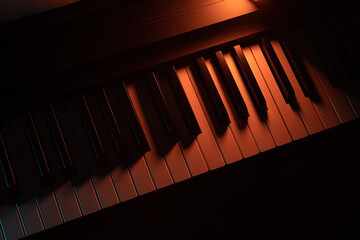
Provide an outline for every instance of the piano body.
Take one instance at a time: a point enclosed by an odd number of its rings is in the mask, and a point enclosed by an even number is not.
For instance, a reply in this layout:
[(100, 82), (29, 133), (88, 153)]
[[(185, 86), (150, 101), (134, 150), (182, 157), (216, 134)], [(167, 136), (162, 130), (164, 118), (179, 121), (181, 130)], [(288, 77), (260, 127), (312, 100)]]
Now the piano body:
[(225, 0), (195, 0), (175, 1), (155, 0), (121, 1), (109, 0), (103, 1), (87, 0), (0, 25), (1, 43), (0, 205), (0, 239), (76, 239), (128, 239), (132, 238), (203, 239), (238, 237), (248, 239), (356, 239), (359, 212), (357, 192), (358, 176), (360, 96), (359, 85), (358, 7), (350, 2), (341, 6), (327, 4), (272, 1)]

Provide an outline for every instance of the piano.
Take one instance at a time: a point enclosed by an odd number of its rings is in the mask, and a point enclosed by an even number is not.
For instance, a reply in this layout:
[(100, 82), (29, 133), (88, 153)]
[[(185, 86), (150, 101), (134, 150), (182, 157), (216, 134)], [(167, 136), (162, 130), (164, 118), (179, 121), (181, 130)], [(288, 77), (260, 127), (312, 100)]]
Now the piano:
[(1, 24), (1, 57), (0, 190), (0, 239), (112, 239), (116, 238), (205, 239), (239, 237), (246, 239), (358, 239), (358, 176), (360, 96), (359, 83), (360, 52), (357, 40), (359, 25), (356, 3), (348, 2), (342, 6), (323, 3), (233, 0), (188, 0), (179, 2), (162, 0), (116, 1), (111, 0), (101, 1), (89, 0)]

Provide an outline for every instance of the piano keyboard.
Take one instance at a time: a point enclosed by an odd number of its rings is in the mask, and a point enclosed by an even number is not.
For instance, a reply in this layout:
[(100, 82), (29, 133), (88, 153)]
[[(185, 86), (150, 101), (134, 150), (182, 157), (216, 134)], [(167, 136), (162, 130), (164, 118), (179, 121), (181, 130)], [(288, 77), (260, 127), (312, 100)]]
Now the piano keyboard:
[[(296, 39), (288, 40), (265, 37), (257, 38), (250, 44), (238, 44), (222, 47), (195, 57), (193, 61), (150, 71), (126, 81), (120, 81), (61, 102), (56, 102), (4, 120), (0, 127), (1, 206), (0, 213), (0, 239), (19, 239), (62, 224), (156, 190), (238, 161), (358, 118), (360, 113), (360, 102), (357, 85), (348, 90), (341, 84), (343, 71), (331, 72), (323, 70), (327, 63), (321, 63), (316, 54), (327, 55), (337, 53), (341, 49), (313, 49), (307, 39), (299, 35)], [(311, 61), (303, 56), (312, 56)], [(331, 78), (338, 80), (335, 85)]]

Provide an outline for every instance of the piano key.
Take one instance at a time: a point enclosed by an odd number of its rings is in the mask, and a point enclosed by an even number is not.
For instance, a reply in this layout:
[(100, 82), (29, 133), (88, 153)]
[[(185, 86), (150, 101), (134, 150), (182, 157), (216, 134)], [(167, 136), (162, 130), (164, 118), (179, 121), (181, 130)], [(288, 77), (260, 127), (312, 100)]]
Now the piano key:
[[(308, 71), (313, 75), (314, 80), (314, 85), (320, 85), (316, 88), (319, 89), (319, 97), (323, 102), (322, 106), (328, 105), (329, 107), (334, 109), (336, 114), (342, 123), (349, 121), (354, 119), (355, 117), (349, 104), (342, 90), (335, 88), (331, 85), (330, 81), (327, 76), (322, 69), (318, 67), (318, 64), (312, 64), (312, 68)], [(319, 113), (322, 118), (325, 118), (325, 114), (328, 118), (332, 117), (332, 124), (328, 124), (327, 128), (334, 126), (339, 124), (331, 110), (327, 110), (326, 113), (322, 110), (318, 109)], [(311, 57), (315, 61), (316, 57), (312, 55), (311, 51), (308, 51), (307, 55)], [(315, 106), (320, 107), (315, 100)], [(279, 44), (275, 40), (272, 44)], [(280, 50), (282, 48), (279, 46), (276, 47)], [(325, 122), (330, 123), (330, 119)], [(306, 41), (302, 41), (303, 45)]]
[[(99, 133), (104, 145), (105, 150), (109, 160), (108, 165), (112, 179), (120, 201), (124, 201), (136, 197), (138, 194), (125, 160), (130, 157), (130, 153), (134, 151), (128, 143), (130, 139), (126, 139), (127, 144), (126, 147), (123, 136), (127, 136), (121, 131), (118, 125), (112, 108), (106, 93), (104, 89), (101, 89), (97, 94), (88, 100), (92, 110), (96, 110), (94, 116), (94, 120), (99, 129)], [(120, 166), (119, 165), (119, 160), (121, 161)]]
[[(211, 115), (207, 108), (203, 98), (201, 98), (200, 90), (201, 86), (197, 84), (196, 79), (195, 79), (197, 75), (192, 74), (194, 75), (190, 75), (190, 80), (193, 81), (193, 87), (196, 94), (197, 94), (200, 105), (209, 123), (212, 132), (226, 163), (229, 164), (241, 160), (243, 157), (240, 151), (229, 127), (225, 129), (222, 133), (217, 133), (216, 127), (211, 120)], [(213, 82), (215, 89), (218, 93), (221, 101), (223, 102), (220, 96), (219, 91), (216, 85), (218, 82), (216, 76), (211, 74), (214, 70), (213, 66), (211, 66), (210, 59), (205, 61), (205, 66)]]
[(222, 52), (220, 51), (219, 51), (215, 53), (215, 58), (219, 73), (221, 74), (221, 79), (224, 86), (228, 94), (232, 104), (236, 112), (239, 119), (246, 119), (249, 115), (247, 109), (247, 108), (243, 99), (240, 92), (237, 87), (235, 81), (232, 76), (228, 66), (227, 65)]
[(346, 25), (347, 25), (347, 23), (343, 23), (341, 17), (333, 15), (330, 15), (328, 24), (331, 26), (330, 32), (334, 32), (335, 37), (338, 42), (338, 46), (344, 55), (347, 65), (349, 72), (351, 72), (352, 76), (352, 80), (358, 80), (356, 79), (359, 73), (358, 67), (360, 63), (360, 60), (358, 55), (357, 54), (356, 44), (353, 44), (352, 40), (351, 39), (351, 34), (348, 34)]
[(328, 98), (334, 109), (337, 116), (340, 120), (341, 124), (352, 120), (356, 118), (347, 99), (342, 90), (333, 87), (330, 82), (327, 76), (322, 70), (318, 68), (313, 65), (314, 70), (318, 79), (322, 85), (326, 94), (327, 94)]
[(225, 165), (225, 162), (212, 133), (208, 122), (203, 112), (200, 104), (193, 87), (192, 83), (190, 79), (191, 73), (190, 69), (185, 67), (177, 69), (177, 73), (185, 93), (194, 112), (196, 118), (198, 122), (202, 133), (197, 136), (196, 141), (198, 144), (200, 149), (203, 154), (207, 164), (208, 168), (211, 170), (218, 168)]
[(38, 207), (35, 200), (31, 185), (32, 181), (29, 181), (29, 177), (25, 167), (23, 163), (19, 152), (17, 147), (17, 143), (13, 133), (11, 125), (7, 121), (3, 121), (1, 125), (1, 130), (3, 139), (7, 146), (8, 155), (12, 160), (14, 168), (17, 170), (19, 193), (15, 200), (17, 201), (18, 209), (20, 215), (23, 221), (23, 225), (26, 233), (29, 235), (43, 230), (43, 224), (40, 216)]
[(209, 170), (206, 164), (206, 160), (205, 160), (197, 141), (195, 141), (190, 144), (186, 145), (182, 144), (181, 142), (179, 143), (180, 149), (183, 154), (191, 175), (192, 177), (206, 172), (209, 171)]
[(270, 39), (263, 37), (260, 41), (260, 46), (263, 53), (266, 59), (275, 79), (281, 91), (286, 102), (290, 104), (295, 106), (296, 104), (295, 94), (293, 89), (277, 57), (271, 44)]
[[(346, 50), (346, 45), (340, 43), (340, 33), (337, 28), (336, 23), (338, 20), (332, 19), (334, 18), (333, 14), (328, 14), (322, 22), (322, 27), (327, 36), (326, 39), (329, 43), (331, 49), (336, 58), (336, 63), (339, 68), (339, 73), (343, 75), (346, 82), (354, 81), (356, 77), (355, 75), (355, 71), (358, 66), (355, 62), (355, 68), (353, 68), (352, 63), (352, 53), (348, 54)], [(354, 49), (349, 50), (354, 52)]]
[[(245, 124), (244, 122), (235, 121), (234, 124), (230, 123), (229, 127), (220, 137), (219, 135), (215, 136), (216, 139), (227, 163), (235, 162), (241, 160), (243, 157), (241, 150), (243, 146), (239, 145), (243, 142), (238, 142), (235, 136), (234, 132), (237, 131), (236, 123)], [(206, 64), (211, 75), (215, 85), (223, 101), (228, 113), (229, 113), (229, 118), (233, 109), (231, 109), (229, 100), (227, 102), (226, 95), (225, 90), (226, 89), (222, 88), (220, 77), (221, 78), (220, 74), (216, 70), (215, 65), (213, 65), (210, 59), (206, 60)], [(247, 145), (252, 145), (248, 143), (255, 143), (252, 137), (247, 140)], [(246, 131), (241, 131), (244, 133)], [(226, 107), (229, 106), (230, 108)]]
[(52, 105), (49, 105), (45, 110), (45, 115), (54, 141), (57, 148), (64, 172), (67, 177), (71, 177), (75, 175), (76, 170), (74, 166), (71, 158), (65, 141), (55, 113), (54, 109)]
[(99, 166), (105, 165), (107, 156), (105, 154), (104, 150), (103, 145), (99, 137), (98, 133), (94, 124), (93, 119), (88, 106), (84, 95), (82, 95), (82, 96), (75, 100), (80, 113), (81, 118), (83, 122), (83, 125), (86, 131), (85, 133), (86, 133), (91, 144), (91, 149), (94, 154), (95, 154), (96, 158), (96, 162), (97, 162)]
[[(156, 113), (156, 106), (148, 104), (146, 105), (141, 105), (141, 102), (144, 103), (144, 96), (139, 96), (144, 92), (135, 92), (130, 88), (133, 86), (129, 86), (128, 90), (136, 112), (139, 118), (140, 123), (143, 127), (145, 134), (148, 133), (150, 134), (146, 136), (150, 145), (150, 148), (154, 150), (145, 154), (145, 159), (151, 156), (151, 153), (156, 154), (156, 147), (151, 144), (156, 144), (156, 140), (164, 139), (165, 137), (164, 132), (158, 131), (156, 129), (154, 120), (156, 116), (154, 115), (150, 115), (150, 113)], [(166, 164), (170, 172), (172, 178), (174, 182), (179, 182), (186, 179), (190, 177), (190, 173), (177, 143), (174, 143), (171, 147), (166, 149), (162, 148), (158, 149), (157, 155), (159, 157), (163, 156)], [(155, 179), (156, 173), (152, 172), (152, 175)], [(154, 135), (155, 139), (151, 137)], [(148, 117), (146, 119), (146, 114)], [(150, 136), (151, 132), (153, 134)], [(147, 119), (149, 119), (148, 123)]]
[(136, 85), (139, 93), (140, 98), (145, 108), (143, 109), (146, 111), (154, 131), (158, 133), (162, 133), (164, 138), (159, 138), (157, 139), (163, 152), (166, 152), (174, 144), (179, 140), (179, 136), (175, 127), (172, 117), (169, 112), (168, 107), (164, 99), (158, 84), (154, 73), (153, 73), (145, 78), (144, 81), (139, 80)]
[(79, 204), (72, 184), (69, 180), (65, 182), (61, 186), (57, 187), (55, 191), (54, 191), (56, 195), (59, 207), (61, 209), (61, 213), (63, 218), (63, 221), (66, 222), (76, 219), (82, 216), (81, 209)]
[(17, 143), (17, 151), (21, 153), (22, 162), (26, 167), (27, 172), (29, 176), (29, 184), (33, 190), (33, 193), (37, 196), (35, 200), (38, 207), (43, 224), (45, 229), (62, 224), (63, 222), (59, 207), (57, 204), (56, 196), (51, 190), (48, 186), (43, 185), (40, 178), (34, 177), (39, 175), (37, 168), (34, 163), (33, 157), (33, 153), (31, 147), (28, 142), (22, 119), (15, 118), (11, 120), (12, 130), (16, 139)]
[[(246, 119), (237, 119), (237, 112), (232, 107), (230, 103), (230, 99), (226, 98), (226, 93), (224, 88), (222, 88), (221, 81), (221, 74), (216, 71), (215, 65), (211, 64), (211, 61), (207, 61), (206, 63), (214, 81), (214, 83), (223, 101), (229, 115), (230, 121), (229, 130), (232, 134), (235, 140), (236, 146), (232, 143), (224, 143), (233, 149), (234, 154), (233, 161), (237, 161), (242, 159), (242, 157), (248, 157), (254, 155), (259, 152), (254, 139), (246, 123)], [(226, 66), (229, 71), (228, 74), (232, 76), (229, 68), (225, 59), (222, 54), (223, 63), (222, 64)], [(237, 156), (235, 155), (236, 151), (236, 147), (238, 147), (240, 151)], [(222, 146), (219, 140), (218, 140), (221, 148), (224, 153), (224, 147), (221, 147)], [(234, 87), (239, 91), (239, 90), (236, 84)], [(225, 136), (220, 136), (223, 138)], [(235, 84), (235, 80), (233, 79)], [(230, 55), (230, 53), (227, 54)]]
[[(89, 111), (89, 116), (91, 116), (93, 127), (96, 132), (96, 137), (101, 145), (101, 151), (103, 151), (103, 155), (106, 155), (107, 161), (107, 166), (111, 168), (111, 167), (119, 165), (120, 161), (124, 160), (125, 154), (121, 134), (120, 132), (111, 127), (116, 127), (114, 123), (111, 118), (113, 116), (109, 116), (105, 113), (103, 104), (101, 103), (100, 96), (100, 92), (96, 91), (83, 95), (85, 101)], [(110, 124), (113, 122), (114, 124)]]
[(53, 177), (49, 167), (48, 164), (47, 160), (42, 147), (39, 140), (38, 134), (35, 128), (33, 120), (30, 111), (22, 116), (22, 121), (24, 125), (24, 129), (31, 148), (34, 159), (36, 163), (37, 169), (40, 175), (41, 181), (45, 184), (51, 184), (53, 181)]
[(129, 97), (126, 86), (124, 82), (123, 82), (116, 87), (117, 93), (120, 99), (121, 106), (122, 106), (125, 112), (125, 115), (132, 131), (132, 135), (135, 137), (138, 148), (142, 153), (144, 153), (150, 150), (146, 139), (145, 136), (138, 119), (136, 115)]
[(275, 51), (279, 59), (279, 60), (283, 67), (285, 72), (288, 76), (290, 82), (294, 90), (298, 105), (298, 111), (300, 115), (309, 134), (313, 134), (324, 130), (324, 127), (314, 106), (310, 99), (306, 98), (302, 91), (300, 86), (290, 66), (286, 60), (285, 55), (280, 55), (278, 49), (279, 48), (275, 47)]
[[(186, 97), (184, 90), (182, 87), (174, 66), (173, 66), (167, 69), (167, 81), (165, 80), (159, 83), (164, 87), (164, 86), (167, 82), (166, 86), (170, 86), (172, 94), (173, 95), (176, 101), (178, 107), (180, 111), (185, 124), (186, 124), (187, 129), (191, 135), (191, 136), (196, 137), (199, 133), (200, 135), (201, 131), (192, 109), (187, 98)], [(164, 94), (168, 93), (168, 91), (165, 91)], [(170, 111), (174, 108), (173, 107), (169, 109)], [(169, 96), (168, 95), (167, 102), (169, 98)]]
[[(118, 86), (110, 87), (104, 89), (117, 124), (117, 126), (126, 138), (127, 149), (130, 154), (128, 164), (114, 169), (113, 171), (118, 171), (121, 173), (127, 173), (131, 178), (134, 185), (135, 189), (131, 188), (128, 192), (121, 186), (125, 184), (129, 187), (127, 175), (113, 175), (114, 181), (118, 186), (117, 187), (120, 197), (125, 200), (134, 197), (139, 194), (142, 195), (151, 191), (156, 190), (146, 162), (143, 155), (146, 152), (150, 151), (150, 148), (131, 102), (124, 82), (121, 81)], [(122, 178), (115, 179), (118, 176)]]
[(49, 127), (48, 122), (45, 115), (43, 111), (32, 111), (32, 117), (35, 129), (38, 134), (39, 143), (40, 143), (43, 149), (44, 155), (47, 157), (49, 168), (51, 168), (53, 173), (55, 190), (54, 191), (59, 208), (61, 212), (62, 217), (65, 222), (80, 217), (81, 213), (73, 187), (70, 181), (67, 181), (64, 175), (63, 166), (61, 159), (61, 153), (55, 143), (53, 133)]
[[(117, 142), (122, 141), (122, 137), (115, 138), (116, 132), (120, 133), (119, 128), (116, 123), (112, 114), (110, 116), (105, 113), (103, 104), (107, 104), (109, 107), (108, 102), (104, 102), (99, 99), (101, 93), (106, 94), (102, 91), (99, 92), (89, 93), (84, 96), (87, 102), (93, 121), (98, 133), (99, 139), (101, 139), (108, 162), (106, 168), (112, 181), (119, 199), (123, 198), (135, 197), (137, 194), (131, 176), (128, 171), (120, 171), (115, 169), (122, 168), (126, 166), (125, 158), (129, 157), (127, 150), (120, 150), (119, 147), (122, 143)], [(109, 109), (110, 115), (112, 111), (110, 107)], [(103, 95), (104, 99), (107, 95)], [(129, 193), (125, 191), (130, 191)], [(120, 181), (118, 185), (118, 181)]]
[(174, 182), (173, 180), (167, 164), (161, 153), (160, 154), (157, 150), (156, 144), (156, 140), (154, 134), (151, 134), (152, 132), (150, 124), (146, 120), (146, 118), (143, 112), (144, 111), (141, 107), (141, 103), (138, 95), (135, 89), (134, 85), (130, 85), (127, 87), (129, 95), (135, 111), (140, 123), (143, 130), (151, 151), (146, 152), (144, 155), (145, 160), (150, 171), (156, 187), (157, 189), (170, 185)]
[(25, 234), (22, 228), (21, 221), (15, 206), (7, 206), (0, 209), (0, 221), (4, 236), (4, 239), (13, 240), (19, 239), (24, 237), (26, 235)]
[(112, 176), (114, 185), (117, 190), (119, 201), (123, 202), (136, 197), (138, 196), (138, 194), (132, 175), (129, 171), (128, 167), (119, 166), (110, 170), (111, 176)]
[(32, 199), (26, 199), (17, 204), (18, 210), (18, 212), (21, 217), (24, 231), (26, 233), (26, 237), (33, 234), (44, 230), (44, 227), (39, 213), (39, 209), (38, 209), (34, 198), (30, 198)]
[(116, 121), (109, 103), (108, 99), (104, 90), (103, 89), (97, 93), (97, 100), (99, 101), (99, 105), (104, 116), (107, 125), (112, 137), (117, 150), (121, 156), (125, 157), (128, 154), (126, 148), (122, 134), (119, 128), (116, 123)]
[(303, 92), (305, 96), (310, 98), (311, 99), (316, 100), (318, 96), (317, 95), (315, 88), (305, 67), (303, 62), (302, 61), (298, 51), (290, 41), (287, 41), (283, 38), (279, 40), (279, 41), (282, 48), (285, 53), (285, 54), (296, 77)]
[(130, 166), (129, 167), (131, 174), (131, 175), (134, 180), (134, 184), (135, 184), (138, 195), (143, 195), (152, 191), (156, 190), (156, 187), (153, 180), (146, 161), (144, 157), (140, 157), (137, 161)]
[[(180, 142), (187, 144), (191, 144), (196, 137), (198, 133), (192, 133), (190, 128), (188, 126), (187, 122), (193, 124), (187, 120), (186, 111), (184, 116), (184, 111), (180, 109), (183, 107), (179, 105), (175, 95), (177, 94), (172, 86), (172, 82), (169, 81), (169, 77), (166, 76), (165, 72), (161, 72), (155, 76), (158, 83), (162, 93), (165, 101), (168, 108), (167, 108), (171, 116), (179, 136)], [(185, 94), (184, 96), (187, 102)], [(192, 111), (191, 108), (188, 110)], [(198, 130), (201, 132), (199, 127)], [(180, 84), (179, 82), (176, 84)]]
[(1, 185), (0, 188), (1, 199), (0, 216), (0, 229), (3, 233), (5, 239), (16, 239), (21, 238), (26, 235), (25, 234), (22, 226), (21, 219), (19, 216), (18, 211), (15, 204), (11, 201), (12, 199), (7, 190), (5, 185)]
[(216, 128), (220, 133), (226, 129), (230, 122), (229, 118), (223, 103), (215, 87), (205, 63), (204, 58), (200, 57), (196, 59), (195, 64), (192, 70), (195, 70), (196, 75), (195, 80), (201, 85), (200, 89), (204, 91), (200, 92), (203, 93), (202, 96), (206, 104), (207, 109), (213, 121)]
[(17, 181), (13, 170), (12, 164), (8, 155), (7, 151), (1, 132), (0, 133), (0, 167), (5, 184), (6, 188), (11, 195), (16, 194), (18, 191)]
[[(198, 145), (197, 141), (195, 140), (198, 134), (201, 134), (201, 130), (199, 126), (196, 118), (182, 86), (176, 72), (176, 68), (172, 67), (168, 69), (168, 74), (174, 75), (171, 81), (170, 77), (165, 78), (165, 75), (159, 74), (157, 80), (158, 80), (167, 103), (169, 107), (170, 114), (172, 115), (178, 130), (181, 141), (178, 142), (180, 149), (183, 154), (188, 167), (192, 177), (202, 173), (208, 171), (207, 165)], [(172, 86), (179, 85), (175, 88)], [(178, 98), (182, 95), (181, 99)], [(185, 131), (186, 128), (189, 131)], [(192, 115), (192, 117), (188, 117)]]
[(63, 167), (61, 161), (60, 156), (55, 143), (53, 140), (54, 138), (49, 127), (47, 120), (44, 114), (41, 110), (35, 110), (28, 113), (31, 118), (31, 122), (33, 130), (36, 134), (37, 138), (37, 143), (41, 148), (41, 152), (46, 160), (47, 167), (51, 170), (53, 181), (53, 185), (61, 184), (61, 183), (65, 182), (64, 172), (62, 170)]
[[(271, 94), (280, 113), (293, 140), (297, 140), (307, 136), (308, 133), (299, 114), (297, 110), (293, 109), (290, 105), (286, 103), (276, 82), (275, 78), (274, 78), (270, 69), (267, 64), (266, 60), (263, 55), (260, 49), (256, 46), (251, 46), (250, 48), (253, 55), (258, 65), (265, 82)], [(256, 70), (256, 66), (255, 68), (254, 72)], [(261, 76), (258, 77), (261, 78)]]
[(322, 61), (323, 65), (325, 68), (331, 82), (334, 87), (338, 87), (343, 84), (344, 80), (341, 76), (341, 71), (338, 64), (337, 63), (337, 58), (334, 53), (331, 44), (328, 43), (328, 39), (323, 39), (323, 35), (327, 36), (323, 30), (324, 29), (320, 26), (315, 26), (315, 25), (309, 28), (309, 30), (308, 35), (313, 44), (314, 47)]
[(354, 113), (357, 119), (358, 118), (360, 117), (360, 97), (359, 99), (360, 93), (360, 89), (358, 88), (351, 88), (353, 89), (348, 89), (345, 94), (349, 102)]
[(24, 128), (23, 121), (22, 119), (15, 118), (11, 120), (12, 130), (13, 130), (17, 143), (18, 150), (20, 153), (23, 161), (21, 161), (25, 164), (29, 177), (29, 184), (33, 189), (33, 191), (38, 197), (35, 198), (37, 203), (44, 226), (45, 229), (62, 224), (63, 222), (59, 208), (57, 204), (56, 196), (55, 195), (48, 186), (44, 186), (41, 181), (37, 167), (33, 159), (34, 155), (30, 145), (27, 139), (27, 134)]
[[(81, 151), (83, 155), (85, 166), (89, 172), (94, 186), (94, 189), (98, 197), (99, 203), (101, 208), (105, 208), (113, 205), (118, 203), (119, 201), (116, 191), (114, 187), (111, 175), (107, 172), (104, 166), (100, 168), (99, 167), (98, 163), (100, 155), (96, 155), (96, 153), (93, 144), (90, 139), (91, 135), (87, 132), (86, 126), (77, 103), (74, 101), (70, 101), (66, 103), (66, 105), (68, 111), (68, 115), (70, 118), (76, 138), (80, 146)], [(88, 107), (86, 104), (88, 119), (92, 119)], [(97, 132), (96, 128), (92, 121), (91, 121), (93, 132)], [(84, 105), (86, 101), (84, 97), (82, 97)], [(101, 149), (103, 156), (105, 156), (103, 150)], [(101, 144), (100, 143), (100, 139), (96, 140)]]
[(272, 135), (277, 146), (283, 145), (292, 141), (290, 134), (276, 105), (260, 70), (265, 67), (270, 67), (263, 64), (258, 64), (251, 51), (250, 47), (243, 48), (243, 52), (249, 64), (262, 92), (267, 103), (268, 108), (266, 122), (271, 134)]
[(179, 141), (179, 136), (173, 120), (168, 109), (168, 107), (161, 91), (157, 78), (153, 72), (150, 77), (149, 75), (146, 80), (146, 85), (155, 104), (156, 108), (160, 114), (162, 123), (164, 125), (166, 125), (166, 130), (167, 128), (166, 135), (167, 137), (170, 142), (175, 142)]
[[(319, 116), (325, 128), (330, 128), (340, 124), (339, 119), (336, 114), (333, 107), (321, 83), (318, 78), (314, 69), (313, 65), (308, 65), (308, 62), (304, 62), (307, 70), (310, 76), (311, 77), (319, 97), (319, 101), (317, 101), (313, 102), (314, 107), (318, 113)], [(276, 50), (278, 55), (284, 60), (284, 64), (285, 64), (286, 58), (278, 42), (274, 41), (273, 44), (276, 45)], [(347, 109), (351, 112), (351, 108)], [(343, 106), (346, 107), (346, 105)]]
[(77, 197), (82, 214), (86, 215), (94, 212), (100, 210), (100, 205), (93, 185), (93, 181), (91, 177), (89, 177), (88, 173), (80, 148), (79, 144), (76, 139), (67, 111), (65, 104), (57, 104), (53, 106), (54, 112), (58, 121), (59, 127), (63, 134), (63, 139), (68, 149), (71, 158), (77, 170), (76, 175), (71, 178), (73, 185), (75, 194)]
[[(249, 117), (247, 122), (249, 128), (260, 151), (261, 152), (266, 151), (275, 147), (276, 146), (272, 136), (267, 126), (265, 121), (264, 112), (258, 112), (256, 106), (257, 103), (253, 101), (252, 96), (251, 98), (250, 90), (246, 87), (245, 82), (242, 78), (243, 75), (241, 73), (236, 62), (235, 58), (230, 55), (226, 55), (225, 58), (237, 85), (240, 90), (245, 89), (241, 92), (249, 112)], [(248, 64), (245, 56), (241, 49), (241, 53), (244, 59), (243, 60)], [(251, 71), (250, 66), (248, 65), (248, 71)], [(252, 74), (252, 78), (256, 79)], [(259, 92), (260, 90), (259, 86), (258, 88)], [(264, 100), (265, 103), (265, 97)]]
[(233, 47), (233, 51), (232, 51), (234, 59), (241, 74), (241, 78), (244, 82), (247, 89), (258, 112), (262, 115), (264, 115), (267, 109), (266, 102), (262, 93), (256, 81), (243, 53), (243, 52), (242, 48), (238, 45), (237, 45)]
[(49, 194), (44, 194), (37, 197), (36, 198), (37, 203), (39, 206), (40, 213), (43, 220), (44, 228), (47, 229), (63, 224), (63, 220), (61, 211), (60, 207), (57, 202), (57, 197), (54, 192), (50, 192)]

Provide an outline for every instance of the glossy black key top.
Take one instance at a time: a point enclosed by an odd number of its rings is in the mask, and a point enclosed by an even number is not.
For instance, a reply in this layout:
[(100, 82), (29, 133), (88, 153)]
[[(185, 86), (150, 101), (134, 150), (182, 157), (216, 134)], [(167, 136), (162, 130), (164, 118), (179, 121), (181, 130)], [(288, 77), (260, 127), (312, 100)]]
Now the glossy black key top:
[(101, 109), (102, 114), (104, 115), (105, 121), (110, 132), (116, 149), (120, 155), (121, 156), (125, 156), (129, 153), (127, 153), (127, 149), (125, 145), (123, 137), (118, 125), (117, 125), (115, 117), (112, 110), (108, 99), (106, 93), (104, 89), (102, 89), (97, 93), (96, 97), (98, 101), (100, 104), (99, 105)]
[(76, 172), (75, 167), (69, 153), (68, 148), (63, 136), (62, 130), (61, 128), (54, 109), (52, 105), (50, 105), (44, 111), (47, 122), (48, 123), (51, 134), (60, 158), (64, 173), (67, 177), (71, 177), (75, 175)]
[(167, 69), (167, 74), (169, 82), (169, 84), (172, 90), (173, 95), (175, 98), (177, 105), (179, 108), (187, 128), (190, 134), (195, 137), (196, 136), (201, 133), (201, 131), (193, 111), (187, 98), (178, 76), (174, 67), (174, 66)]
[(273, 74), (279, 88), (284, 98), (286, 103), (292, 105), (296, 104), (295, 93), (285, 72), (281, 65), (281, 64), (272, 46), (271, 45), (270, 39), (269, 39), (265, 37), (261, 38), (260, 45), (269, 66)]
[(301, 58), (298, 52), (291, 42), (284, 39), (280, 39), (279, 41), (284, 51), (298, 82), (305, 96), (310, 98), (311, 99), (316, 99), (318, 94), (317, 93), (309, 75)]
[(150, 151), (150, 148), (138, 118), (136, 114), (128, 93), (125, 82), (122, 82), (116, 89), (120, 99), (121, 105), (125, 113), (126, 118), (131, 129), (131, 131), (136, 141), (137, 149), (143, 153)]
[[(158, 118), (157, 119), (161, 122), (155, 122), (155, 120), (150, 117), (150, 121), (152, 121), (152, 126), (156, 128), (160, 124), (164, 132), (168, 142), (171, 144), (175, 144), (176, 142), (180, 140), (179, 135), (176, 128), (173, 120), (168, 109), (168, 107), (164, 98), (157, 80), (155, 74), (151, 73), (152, 74), (148, 75), (143, 83), (138, 84), (138, 89), (140, 93), (140, 97), (149, 115), (153, 115), (152, 108), (151, 108), (153, 105), (157, 114)], [(161, 142), (167, 140), (157, 139)], [(148, 100), (152, 101), (152, 106), (150, 106), (151, 104)], [(148, 95), (151, 98), (147, 98)]]
[(95, 155), (98, 165), (102, 166), (107, 162), (107, 158), (98, 133), (95, 125), (89, 108), (84, 95), (82, 95), (76, 99), (76, 103), (83, 123), (89, 138), (93, 152)]
[(229, 97), (232, 104), (235, 110), (237, 115), (240, 120), (244, 120), (248, 118), (249, 114), (245, 103), (242, 96), (232, 75), (224, 57), (221, 51), (219, 51), (215, 53), (215, 61), (219, 71), (223, 85), (224, 85)]
[(28, 141), (30, 145), (34, 158), (37, 169), (41, 179), (42, 183), (46, 185), (48, 184), (52, 184), (54, 181), (53, 177), (51, 172), (39, 138), (30, 112), (28, 112), (22, 116), (22, 120)]
[(224, 129), (229, 125), (230, 121), (228, 114), (220, 96), (215, 85), (208, 69), (206, 65), (205, 61), (203, 57), (200, 57), (196, 59), (195, 65), (198, 71), (199, 75), (198, 79), (201, 81), (202, 86), (204, 89), (208, 100), (212, 109), (209, 109), (209, 112), (215, 116), (215, 120), (220, 128)]
[(265, 99), (260, 89), (259, 85), (258, 85), (250, 67), (242, 50), (240, 46), (238, 45), (233, 47), (233, 51), (234, 59), (238, 67), (242, 77), (256, 108), (259, 113), (262, 114), (266, 113), (267, 109), (267, 107)]
[(1, 132), (0, 135), (0, 170), (2, 174), (6, 189), (12, 195), (18, 194), (19, 190), (14, 172), (11, 161), (7, 152), (7, 149)]

